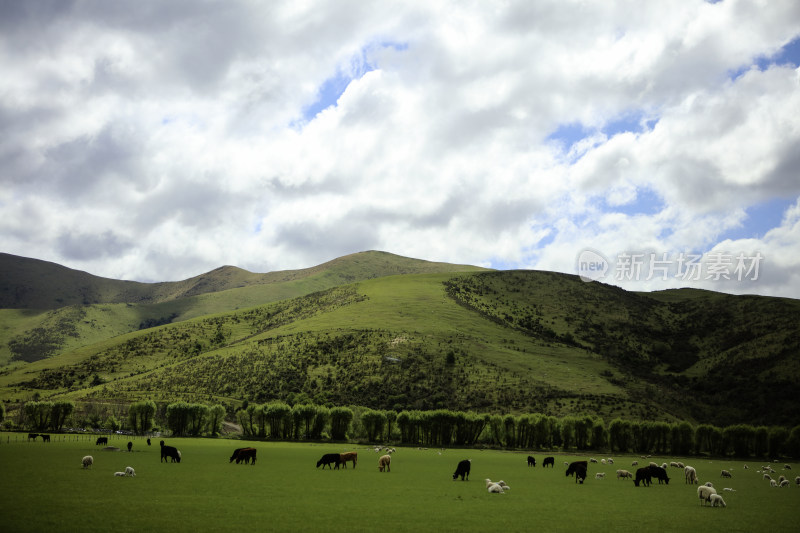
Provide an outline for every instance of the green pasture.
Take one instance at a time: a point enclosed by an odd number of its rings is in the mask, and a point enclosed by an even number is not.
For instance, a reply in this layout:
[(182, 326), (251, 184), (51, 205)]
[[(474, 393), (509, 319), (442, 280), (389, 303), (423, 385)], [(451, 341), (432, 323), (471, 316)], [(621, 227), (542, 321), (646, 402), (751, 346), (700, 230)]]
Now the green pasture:
[[(344, 531), (576, 531), (761, 531), (795, 531), (800, 520), (800, 487), (771, 488), (757, 471), (761, 465), (752, 461), (747, 471), (742, 462), (704, 459), (654, 458), (657, 462), (681, 460), (697, 468), (701, 482), (712, 481), (728, 503), (728, 508), (701, 507), (694, 486), (684, 485), (682, 470), (671, 468), (672, 483), (636, 489), (631, 481), (617, 480), (614, 473), (617, 468), (633, 470), (631, 457), (617, 457), (614, 465), (591, 464), (586, 484), (580, 485), (565, 475), (564, 462), (588, 457), (556, 455), (556, 468), (541, 469), (541, 460), (549, 454), (534, 452), (538, 465), (528, 469), (525, 452), (396, 448), (389, 474), (377, 470), (378, 454), (369, 447), (346, 444), (273, 443), (201, 439), (165, 439), (183, 452), (181, 464), (161, 464), (157, 438), (149, 448), (143, 438), (133, 438), (133, 452), (124, 452), (128, 437), (110, 438), (110, 443), (124, 451), (101, 451), (92, 437), (53, 436), (53, 443), (28, 442), (22, 434), (0, 434), (0, 463), (5, 494), (0, 499), (0, 525), (3, 531)], [(322, 453), (358, 450), (358, 467), (335, 471), (314, 468)], [(256, 466), (230, 464), (228, 460), (233, 449), (248, 444), (259, 449)], [(451, 480), (457, 461), (472, 458), (472, 473), (468, 482)], [(486, 492), (483, 479), (505, 480), (512, 488), (503, 496)], [(79, 464), (84, 455), (94, 456), (94, 467), (84, 471)], [(113, 477), (128, 466), (136, 468), (136, 478)], [(733, 479), (719, 478), (723, 467), (733, 472)], [(606, 479), (595, 480), (595, 472), (606, 472)], [(736, 492), (722, 492), (721, 487), (734, 487)], [(787, 476), (800, 474), (798, 465)], [(774, 465), (780, 475), (782, 463)]]

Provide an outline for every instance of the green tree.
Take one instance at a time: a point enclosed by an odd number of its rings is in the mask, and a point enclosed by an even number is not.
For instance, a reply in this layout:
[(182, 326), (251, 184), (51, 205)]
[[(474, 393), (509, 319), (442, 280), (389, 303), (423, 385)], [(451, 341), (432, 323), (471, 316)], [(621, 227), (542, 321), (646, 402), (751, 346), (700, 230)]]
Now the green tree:
[(577, 418), (573, 416), (566, 416), (561, 419), (560, 433), (562, 445), (565, 451), (571, 450), (575, 443), (575, 427), (577, 420)]
[(212, 436), (216, 436), (220, 433), (222, 424), (226, 414), (226, 410), (224, 406), (220, 404), (217, 404), (210, 407), (208, 413), (208, 434)]
[(769, 429), (769, 449), (768, 451), (770, 459), (776, 459), (782, 456), (785, 450), (789, 435), (789, 431), (783, 427), (776, 426)]
[(366, 409), (361, 414), (361, 422), (365, 430), (368, 442), (375, 442), (379, 440), (383, 432), (383, 429), (386, 422), (386, 416), (384, 412), (370, 409)]
[(608, 444), (608, 434), (606, 430), (605, 425), (602, 419), (596, 419), (592, 428), (591, 447), (596, 450), (602, 450), (606, 448)]
[(67, 420), (72, 414), (74, 410), (74, 405), (71, 401), (61, 400), (53, 403), (50, 426), (55, 431), (60, 431), (65, 425)]
[(687, 422), (683, 421), (672, 426), (671, 433), (671, 451), (673, 455), (680, 455), (685, 456), (690, 454), (693, 448), (694, 428)]
[(264, 418), (269, 427), (269, 438), (281, 439), (289, 428), (284, 428), (286, 419), (291, 416), (292, 408), (286, 403), (279, 401), (274, 401), (264, 405), (262, 410)]
[(354, 415), (353, 411), (347, 407), (333, 407), (330, 411), (331, 437), (332, 440), (346, 440)]
[(207, 405), (198, 403), (192, 403), (187, 406), (188, 413), (187, 430), (191, 436), (200, 436), (205, 428), (208, 420), (209, 407)]
[(38, 431), (44, 431), (50, 427), (53, 408), (53, 403), (44, 401), (29, 401), (31, 402), (26, 402), (23, 408), (26, 422), (29, 428)]
[(134, 432), (141, 435), (145, 434), (151, 430), (153, 426), (155, 414), (157, 409), (156, 404), (152, 401), (148, 400), (134, 403), (129, 406), (128, 417), (128, 421), (129, 425)]
[(749, 457), (753, 448), (753, 444), (755, 440), (755, 429), (753, 426), (742, 424), (727, 426), (723, 431), (724, 438), (735, 456), (740, 457)]
[(800, 425), (791, 428), (788, 439), (786, 443), (786, 450), (788, 454), (792, 457), (796, 458), (800, 457)]
[(630, 421), (616, 418), (609, 425), (609, 443), (612, 451), (616, 451), (620, 453), (627, 453), (631, 447), (632, 437), (631, 425)]
[(767, 456), (769, 448), (769, 428), (765, 426), (760, 426), (755, 429), (754, 440), (754, 446), (753, 453), (755, 457), (762, 458)]

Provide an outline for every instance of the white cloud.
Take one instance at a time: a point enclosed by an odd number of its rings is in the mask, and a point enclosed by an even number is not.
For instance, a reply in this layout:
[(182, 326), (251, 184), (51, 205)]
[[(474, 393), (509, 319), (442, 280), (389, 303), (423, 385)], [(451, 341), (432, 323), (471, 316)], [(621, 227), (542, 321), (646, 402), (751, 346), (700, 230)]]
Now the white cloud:
[[(380, 249), (431, 260), (550, 269), (574, 273), (576, 255), (586, 246), (611, 256), (636, 249), (657, 252), (763, 250), (764, 278), (749, 291), (799, 296), (790, 254), (800, 241), (792, 214), (756, 242), (724, 240), (727, 231), (754, 223), (747, 208), (772, 198), (799, 198), (800, 96), (797, 65), (767, 65), (783, 46), (800, 35), (800, 9), (794, 1), (770, 2), (769, 7), (728, 0), (714, 4), (515, 2), (471, 5), (422, 2), (217, 4), (140, 2), (135, 9), (97, 1), (51, 7), (35, 2), (0, 7), (0, 161), (0, 250), (57, 262), (105, 276), (149, 280), (182, 279), (228, 263), (257, 271), (304, 267), (359, 250)], [(312, 118), (303, 116), (321, 97), (320, 89), (337, 75), (350, 82), (335, 103)], [(550, 136), (569, 123), (584, 135), (563, 144)], [(614, 123), (639, 120), (631, 132), (616, 131)], [(674, 283), (631, 285), (652, 288)]]

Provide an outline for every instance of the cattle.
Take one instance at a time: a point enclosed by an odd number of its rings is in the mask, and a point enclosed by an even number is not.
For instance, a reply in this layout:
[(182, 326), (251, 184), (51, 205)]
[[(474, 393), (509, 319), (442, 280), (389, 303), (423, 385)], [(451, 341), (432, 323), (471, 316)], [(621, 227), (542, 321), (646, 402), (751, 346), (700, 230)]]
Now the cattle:
[(46, 434), (40, 434), (40, 435), (42, 438), (43, 442), (50, 442), (50, 435)]
[(638, 488), (643, 481), (643, 486), (650, 486), (651, 482), (651, 477), (650, 466), (637, 469), (635, 476), (634, 483)]
[(390, 472), (391, 455), (382, 455), (379, 459), (378, 466), (379, 471), (382, 472), (385, 470), (386, 472)]
[(588, 465), (587, 461), (575, 461), (570, 463), (566, 471), (565, 476), (575, 475), (576, 483), (583, 483), (587, 476)]
[(341, 461), (341, 454), (337, 453), (329, 453), (323, 455), (319, 461), (318, 460), (316, 466), (318, 469), (320, 465), (323, 465), (323, 470), (327, 464), (330, 469), (334, 468), (330, 465), (335, 463), (335, 468), (338, 469)]
[(147, 445), (150, 446), (151, 444), (151, 439), (149, 438), (147, 438)]
[(255, 465), (256, 461), (256, 456), (257, 450), (254, 448), (243, 448), (238, 450), (235, 458), (236, 464), (242, 463), (246, 464), (250, 464), (252, 459), (252, 465)]
[(108, 438), (106, 437), (98, 437), (96, 441), (95, 445), (108, 445)]
[(166, 459), (168, 458), (172, 460), (170, 461), (173, 462), (181, 463), (181, 456), (180, 451), (175, 448), (171, 446), (166, 446), (163, 440), (160, 441), (161, 451), (161, 462), (171, 462)]
[(27, 436), (27, 441), (34, 440), (34, 442), (39, 435), (39, 434), (34, 433), (30, 433)]
[(651, 478), (656, 478), (659, 480), (659, 484), (663, 483), (668, 484), (669, 482), (669, 478), (665, 468), (658, 466), (652, 466), (645, 467), (649, 469)]
[(467, 459), (459, 462), (456, 470), (453, 474), (453, 480), (456, 480), (460, 476), (463, 481), (468, 480), (471, 468), (471, 460)]
[(536, 461), (534, 457), (532, 456), (528, 456), (527, 459), (527, 465), (530, 467), (535, 467), (536, 465)]
[(352, 461), (353, 465), (353, 468), (355, 468), (357, 463), (357, 452), (346, 452), (340, 454), (340, 463), (346, 468), (347, 461)]
[(229, 463), (232, 463), (237, 457), (239, 452), (246, 448), (238, 448), (234, 450), (229, 460)]
[(549, 465), (552, 467), (554, 467), (554, 457), (547, 457), (543, 460), (542, 467), (546, 467)]
[(132, 441), (129, 441), (127, 444), (127, 448), (128, 452), (130, 452), (132, 451), (132, 447), (133, 445)]

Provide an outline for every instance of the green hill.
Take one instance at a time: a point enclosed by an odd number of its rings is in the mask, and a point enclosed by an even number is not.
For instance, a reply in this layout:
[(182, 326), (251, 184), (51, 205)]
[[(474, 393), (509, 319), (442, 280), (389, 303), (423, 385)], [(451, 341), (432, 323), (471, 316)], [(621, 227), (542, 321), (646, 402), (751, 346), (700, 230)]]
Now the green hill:
[(341, 285), (388, 275), (436, 272), (481, 271), (479, 267), (432, 262), (404, 257), (384, 252), (371, 251), (347, 255), (311, 268), (258, 274), (228, 266), (179, 282), (143, 283), (102, 278), (44, 261), (0, 254), (0, 365), (15, 361), (31, 362), (130, 332), (200, 316), (238, 309), (299, 296)]
[[(307, 291), (299, 296), (279, 298), (258, 305), (231, 307), (243, 288), (201, 295), (185, 314), (227, 305), (227, 309), (102, 340), (26, 364), (18, 363), (0, 373), (0, 398), (20, 401), (34, 396), (117, 402), (146, 398), (167, 402), (179, 399), (228, 402), (282, 400), (401, 409), (445, 408), (489, 412), (543, 412), (555, 415), (590, 413), (605, 418), (678, 419), (727, 425), (733, 423), (796, 425), (800, 404), (800, 337), (796, 320), (800, 307), (797, 300), (750, 296), (733, 296), (705, 291), (628, 292), (614, 286), (580, 281), (576, 276), (536, 271), (482, 272), (445, 264), (440, 272), (371, 276), (374, 258), (390, 260), (383, 272), (401, 268), (394, 256), (371, 253), (346, 260), (355, 283), (337, 283), (311, 293), (308, 288), (322, 276), (344, 281), (343, 274), (325, 269), (283, 283), (303, 283)], [(103, 314), (130, 304), (109, 304)], [(287, 292), (301, 289), (273, 283)]]

